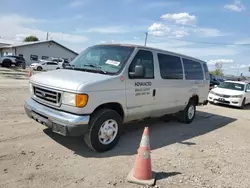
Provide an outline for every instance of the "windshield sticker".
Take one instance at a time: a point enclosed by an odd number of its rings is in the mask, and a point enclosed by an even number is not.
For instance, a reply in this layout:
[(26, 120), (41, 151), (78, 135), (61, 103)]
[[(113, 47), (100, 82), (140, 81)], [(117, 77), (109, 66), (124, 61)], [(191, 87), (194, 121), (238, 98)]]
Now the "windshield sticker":
[(121, 62), (112, 60), (108, 60), (107, 59), (106, 64), (114, 65), (115, 66), (119, 66), (121, 64), (119, 63)]

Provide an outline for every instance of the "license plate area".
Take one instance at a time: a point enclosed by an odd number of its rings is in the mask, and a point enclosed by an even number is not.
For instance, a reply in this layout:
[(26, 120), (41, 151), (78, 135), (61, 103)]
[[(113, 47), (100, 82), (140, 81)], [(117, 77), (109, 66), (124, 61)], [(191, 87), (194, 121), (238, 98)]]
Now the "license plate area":
[(53, 122), (52, 125), (52, 131), (58, 134), (65, 136), (67, 135), (67, 130), (65, 126), (58, 124)]
[(225, 99), (223, 98), (218, 98), (218, 101), (223, 102), (225, 102)]

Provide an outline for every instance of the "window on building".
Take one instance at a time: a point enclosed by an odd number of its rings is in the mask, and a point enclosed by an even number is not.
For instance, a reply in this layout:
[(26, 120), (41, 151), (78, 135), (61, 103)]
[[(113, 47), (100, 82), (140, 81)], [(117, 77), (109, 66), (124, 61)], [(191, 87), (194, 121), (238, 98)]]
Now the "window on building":
[(188, 59), (183, 58), (183, 61), (185, 73), (185, 78), (188, 80), (202, 80), (204, 79), (203, 72), (201, 65), (201, 63)]
[(143, 66), (145, 70), (145, 74), (143, 78), (140, 79), (153, 79), (154, 77), (154, 65), (153, 56), (152, 52), (144, 50), (139, 50), (131, 63), (129, 68), (129, 72), (134, 72), (134, 70), (136, 65), (141, 65)]
[(180, 57), (171, 55), (162, 54), (158, 54), (158, 58), (160, 69), (160, 73), (162, 78), (165, 79), (183, 79), (183, 72), (182, 65)]
[(38, 56), (36, 55), (30, 55), (30, 60), (37, 61), (38, 60)]
[(47, 56), (42, 56), (41, 58), (42, 60), (46, 60), (50, 58)]

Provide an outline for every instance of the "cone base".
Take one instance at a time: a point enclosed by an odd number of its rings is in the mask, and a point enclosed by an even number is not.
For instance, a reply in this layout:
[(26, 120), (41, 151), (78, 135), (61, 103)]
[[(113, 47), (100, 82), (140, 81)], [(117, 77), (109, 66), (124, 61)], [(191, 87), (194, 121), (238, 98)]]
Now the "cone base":
[(133, 168), (128, 175), (127, 178), (127, 180), (128, 182), (142, 185), (147, 185), (151, 186), (155, 184), (156, 174), (155, 172), (152, 172), (152, 179), (148, 180), (139, 180), (137, 179), (133, 176), (134, 170)]

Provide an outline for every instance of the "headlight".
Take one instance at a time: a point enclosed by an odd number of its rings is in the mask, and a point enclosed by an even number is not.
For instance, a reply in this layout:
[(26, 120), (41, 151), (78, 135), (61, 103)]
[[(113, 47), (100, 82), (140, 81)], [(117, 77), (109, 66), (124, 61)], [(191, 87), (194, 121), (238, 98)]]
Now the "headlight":
[(244, 96), (242, 95), (235, 95), (231, 96), (231, 98), (242, 98)]
[(33, 93), (33, 87), (31, 83), (29, 83), (29, 89), (31, 96)]
[(80, 108), (86, 106), (86, 105), (88, 101), (88, 95), (86, 94), (76, 94), (72, 93), (64, 92), (62, 96), (62, 103), (68, 105), (78, 107)]
[(212, 91), (210, 91), (210, 95), (211, 94), (215, 95), (216, 93)]

